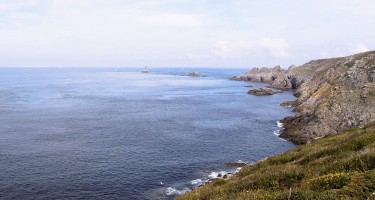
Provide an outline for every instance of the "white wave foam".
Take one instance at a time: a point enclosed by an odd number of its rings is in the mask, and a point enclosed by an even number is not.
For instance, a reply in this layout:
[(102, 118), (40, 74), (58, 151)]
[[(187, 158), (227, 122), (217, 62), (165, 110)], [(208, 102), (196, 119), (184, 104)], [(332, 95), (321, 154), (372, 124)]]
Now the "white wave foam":
[(196, 179), (191, 181), (191, 185), (198, 186), (204, 185), (207, 181), (203, 181), (202, 179)]
[[(214, 179), (221, 178), (229, 178), (233, 176), (235, 174), (239, 172), (242, 168), (243, 167), (239, 167), (234, 170), (226, 171), (215, 171), (211, 172), (208, 176), (203, 179), (197, 179), (190, 181), (191, 185), (191, 188), (192, 189), (186, 188), (182, 190), (179, 190), (173, 187), (168, 187), (166, 190), (165, 194), (169, 196), (180, 195), (187, 192), (191, 191), (191, 190), (203, 185), (204, 185), (209, 182), (210, 182)], [(241, 160), (239, 160), (238, 163), (248, 163)]]
[(221, 177), (228, 173), (229, 172), (223, 171), (219, 171), (221, 172), (211, 172), (210, 176), (209, 174), (208, 177), (209, 178), (211, 179), (220, 178), (219, 175), (221, 175)]
[(280, 130), (275, 130), (274, 133), (274, 135), (279, 136), (280, 134)]
[(177, 189), (172, 187), (168, 187), (166, 190), (165, 194), (169, 196), (174, 195), (180, 195), (190, 191), (192, 191), (188, 188), (186, 188), (182, 190), (177, 190)]
[(243, 167), (240, 167), (236, 168), (236, 169), (234, 173), (238, 173), (242, 168)]
[(279, 128), (283, 128), (283, 123), (282, 123), (279, 121), (276, 122), (276, 123)]

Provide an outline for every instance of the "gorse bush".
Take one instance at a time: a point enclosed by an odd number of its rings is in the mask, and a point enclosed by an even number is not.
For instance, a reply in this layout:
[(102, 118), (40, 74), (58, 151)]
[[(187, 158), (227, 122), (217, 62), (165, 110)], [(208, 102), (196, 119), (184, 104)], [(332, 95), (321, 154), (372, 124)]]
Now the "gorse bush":
[(325, 175), (315, 178), (310, 179), (306, 181), (306, 186), (312, 190), (319, 191), (321, 191), (333, 189), (339, 189), (343, 187), (349, 183), (350, 181), (350, 175), (343, 173), (335, 173), (333, 174), (329, 174)]
[(202, 200), (207, 199), (375, 199), (375, 122), (362, 128), (357, 128), (351, 129), (336, 135), (330, 136), (316, 140), (309, 144), (299, 146), (294, 149), (277, 156), (261, 161), (253, 165), (244, 167), (243, 169), (229, 180), (217, 180), (213, 182), (181, 196), (177, 199), (198, 199)]

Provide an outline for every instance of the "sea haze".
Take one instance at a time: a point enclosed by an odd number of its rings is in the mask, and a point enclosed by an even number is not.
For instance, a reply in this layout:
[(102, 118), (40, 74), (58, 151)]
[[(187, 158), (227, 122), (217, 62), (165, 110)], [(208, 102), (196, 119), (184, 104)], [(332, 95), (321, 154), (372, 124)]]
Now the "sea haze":
[(278, 138), (274, 133), (280, 129), (277, 125), (277, 120), (293, 114), (291, 109), (279, 106), (281, 102), (295, 99), (289, 91), (270, 96), (253, 96), (246, 94), (249, 84), (258, 87), (264, 84), (233, 81), (228, 80), (228, 76), (244, 74), (245, 70), (222, 69), (204, 69), (200, 71), (208, 77), (196, 77), (180, 76), (192, 72), (192, 69), (153, 69), (147, 74), (140, 73), (140, 69), (80, 69), (58, 68), (1, 68), (0, 73), (0, 199), (172, 199), (179, 193), (191, 189), (200, 181), (219, 171), (230, 171), (236, 169), (228, 168), (223, 163), (240, 160), (248, 162), (253, 162), (268, 156), (277, 154), (293, 147), (291, 143)]

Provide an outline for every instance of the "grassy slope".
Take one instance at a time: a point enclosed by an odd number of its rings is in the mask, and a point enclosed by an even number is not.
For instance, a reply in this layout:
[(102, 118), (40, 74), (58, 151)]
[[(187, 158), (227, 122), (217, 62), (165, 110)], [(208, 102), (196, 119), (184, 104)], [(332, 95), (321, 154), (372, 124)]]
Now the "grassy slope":
[(219, 179), (180, 197), (177, 199), (198, 199), (202, 200), (207, 199), (375, 199), (375, 122), (362, 128), (351, 129), (334, 136), (329, 136), (316, 140), (309, 144), (303, 145), (282, 154), (257, 163), (257, 164), (243, 168), (240, 173), (228, 180)]

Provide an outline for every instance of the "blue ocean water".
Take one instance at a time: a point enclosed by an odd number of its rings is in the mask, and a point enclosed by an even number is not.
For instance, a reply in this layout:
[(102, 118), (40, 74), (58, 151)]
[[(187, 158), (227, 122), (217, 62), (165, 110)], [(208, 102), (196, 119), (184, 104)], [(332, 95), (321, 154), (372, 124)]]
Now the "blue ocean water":
[(286, 116), (293, 115), (291, 109), (279, 106), (281, 102), (295, 99), (290, 92), (279, 93), (275, 95), (258, 97), (246, 94), (249, 85), (256, 87), (265, 86), (260, 83), (250, 83), (227, 80), (230, 76), (243, 74), (246, 70), (226, 69), (199, 69), (206, 77), (195, 77), (181, 76), (195, 70), (191, 69), (153, 69), (147, 74), (142, 74), (139, 69), (81, 68), (1, 68), (0, 73), (0, 199), (172, 199), (181, 192), (192, 189), (201, 180), (207, 179), (213, 172), (235, 170), (224, 165), (225, 162), (234, 162), (239, 160), (253, 162), (268, 156), (277, 154), (293, 147), (291, 143), (279, 138), (273, 133), (279, 129), (276, 122)]

